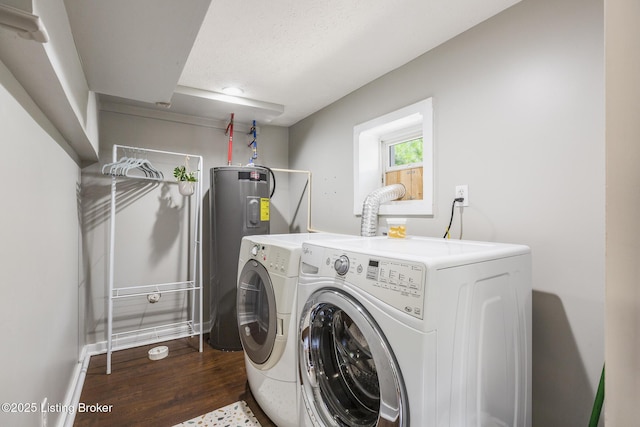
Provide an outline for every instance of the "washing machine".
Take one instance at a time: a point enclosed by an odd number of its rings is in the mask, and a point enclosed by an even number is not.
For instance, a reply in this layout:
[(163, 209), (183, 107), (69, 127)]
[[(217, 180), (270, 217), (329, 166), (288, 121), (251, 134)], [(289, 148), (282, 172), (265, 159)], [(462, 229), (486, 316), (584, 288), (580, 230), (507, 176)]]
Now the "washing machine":
[(237, 291), (237, 320), (241, 343), (244, 351), (246, 368), (249, 385), (254, 397), (265, 413), (279, 427), (298, 427), (298, 409), (297, 398), (299, 385), (297, 363), (297, 325), (294, 319), (299, 261), (303, 242), (330, 239), (349, 239), (358, 237), (329, 233), (302, 233), (296, 234), (255, 235), (243, 237), (239, 251)]
[(298, 346), (301, 383), (299, 391), (299, 426), (412, 426), (417, 427), (514, 426), (531, 427), (531, 261), (529, 247), (495, 243), (422, 238), (391, 239), (374, 237), (340, 242), (315, 242), (303, 244), (298, 283)]

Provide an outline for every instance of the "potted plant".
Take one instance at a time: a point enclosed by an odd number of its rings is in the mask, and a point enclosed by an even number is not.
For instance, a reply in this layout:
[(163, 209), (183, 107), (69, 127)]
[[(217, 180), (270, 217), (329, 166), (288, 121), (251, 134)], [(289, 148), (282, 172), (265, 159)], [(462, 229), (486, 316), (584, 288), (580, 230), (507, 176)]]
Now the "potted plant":
[(195, 184), (197, 180), (195, 172), (190, 172), (185, 165), (181, 166), (174, 167), (174, 176), (178, 182), (180, 195), (189, 196), (193, 194), (195, 190)]

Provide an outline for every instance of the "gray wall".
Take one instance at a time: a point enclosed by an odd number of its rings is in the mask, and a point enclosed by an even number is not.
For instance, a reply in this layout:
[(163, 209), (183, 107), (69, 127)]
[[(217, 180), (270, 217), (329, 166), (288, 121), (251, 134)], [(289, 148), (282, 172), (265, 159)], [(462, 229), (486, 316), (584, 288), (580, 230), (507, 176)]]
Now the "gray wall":
[[(0, 321), (3, 343), (0, 353), (0, 402), (17, 403), (35, 402), (38, 406), (46, 397), (50, 404), (64, 404), (67, 390), (83, 344), (79, 334), (78, 311), (78, 289), (81, 283), (79, 242), (80, 238), (79, 211), (79, 193), (80, 169), (59, 144), (64, 141), (0, 61), (0, 142), (6, 184), (0, 217), (0, 286), (2, 290), (0, 301)], [(40, 406), (36, 413), (12, 413), (0, 412), (0, 426), (40, 426)], [(49, 424), (54, 426), (61, 414), (53, 412), (49, 414)], [(57, 134), (55, 139), (49, 134)]]
[(640, 3), (630, 0), (608, 0), (605, 5), (606, 27), (606, 105), (607, 195), (606, 225), (607, 233), (606, 283), (607, 287), (606, 310), (606, 358), (607, 362), (606, 381), (606, 406), (605, 417), (607, 426), (626, 426), (637, 425), (640, 414), (638, 399), (640, 392), (640, 337), (637, 332), (640, 321), (640, 302), (638, 261), (640, 257), (640, 192), (638, 188), (640, 173), (638, 166), (640, 159), (640, 122), (638, 118), (640, 111), (640, 50), (638, 44), (640, 33), (638, 22), (640, 15)]
[[(409, 218), (408, 234), (441, 237), (447, 225), (456, 184), (469, 184), (470, 206), (463, 211), (465, 239), (524, 243), (533, 251), (533, 419), (536, 426), (580, 426), (587, 425), (604, 358), (604, 210), (605, 188), (604, 125), (604, 51), (603, 2), (599, 0), (526, 0), (351, 94), (290, 128), (290, 167), (313, 170), (313, 224), (317, 229), (359, 234), (359, 219), (351, 213), (353, 193), (353, 126), (428, 97), (434, 97), (435, 205), (433, 217)], [(304, 203), (292, 228), (305, 228)], [(293, 200), (307, 196), (292, 180)], [(457, 216), (451, 236), (459, 236)]]
[[(100, 116), (101, 130), (100, 134), (101, 148), (100, 163), (82, 169), (83, 182), (85, 223), (83, 249), (86, 256), (86, 286), (82, 288), (80, 314), (82, 318), (87, 342), (96, 343), (106, 341), (108, 243), (109, 217), (110, 179), (100, 173), (101, 165), (111, 162), (111, 148), (115, 144), (200, 155), (204, 157), (203, 196), (203, 234), (204, 320), (208, 321), (209, 233), (209, 168), (227, 165), (227, 142), (224, 126), (220, 128), (177, 122), (172, 115), (147, 117), (103, 111)], [(190, 214), (188, 202), (193, 207), (194, 198), (186, 199), (179, 195), (172, 174), (173, 167), (182, 164), (183, 159), (158, 156), (154, 164), (162, 169), (168, 183), (144, 189), (138, 184), (122, 185), (123, 193), (118, 198), (118, 213), (116, 217), (115, 285), (162, 283), (187, 280), (188, 232)], [(186, 309), (188, 301), (180, 294), (162, 296), (160, 302), (152, 305), (143, 297), (131, 300), (118, 306), (114, 322), (114, 331), (165, 323), (176, 312)], [(286, 128), (259, 125), (260, 132), (257, 137), (259, 157), (256, 163), (285, 169), (288, 164), (288, 134)], [(271, 205), (271, 230), (275, 233), (287, 232), (289, 220), (287, 177), (277, 173), (277, 188)], [(234, 135), (233, 164), (247, 164), (251, 153), (247, 145), (251, 140), (247, 126), (237, 123)]]

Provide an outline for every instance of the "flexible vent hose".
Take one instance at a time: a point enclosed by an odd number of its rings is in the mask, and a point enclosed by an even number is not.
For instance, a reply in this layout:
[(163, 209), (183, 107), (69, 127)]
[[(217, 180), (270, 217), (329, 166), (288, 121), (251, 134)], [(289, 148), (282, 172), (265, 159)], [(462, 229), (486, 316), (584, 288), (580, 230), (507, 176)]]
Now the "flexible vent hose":
[(390, 201), (399, 199), (404, 197), (406, 190), (404, 184), (393, 184), (372, 191), (365, 199), (363, 205), (361, 224), (361, 236), (370, 237), (376, 235), (378, 220), (378, 215), (380, 204)]

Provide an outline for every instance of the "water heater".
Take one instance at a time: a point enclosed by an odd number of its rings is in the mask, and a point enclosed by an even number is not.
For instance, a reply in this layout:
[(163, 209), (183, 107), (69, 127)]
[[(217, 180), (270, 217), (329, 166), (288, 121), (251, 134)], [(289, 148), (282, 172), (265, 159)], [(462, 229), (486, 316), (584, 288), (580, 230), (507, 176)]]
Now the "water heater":
[(236, 296), (238, 259), (242, 237), (249, 235), (269, 234), (270, 196), (269, 192), (270, 184), (268, 169), (255, 166), (241, 167), (225, 166), (210, 169), (210, 194), (211, 246), (210, 279), (210, 310), (211, 328), (209, 342), (212, 347), (220, 350), (231, 351), (242, 350), (237, 324)]

